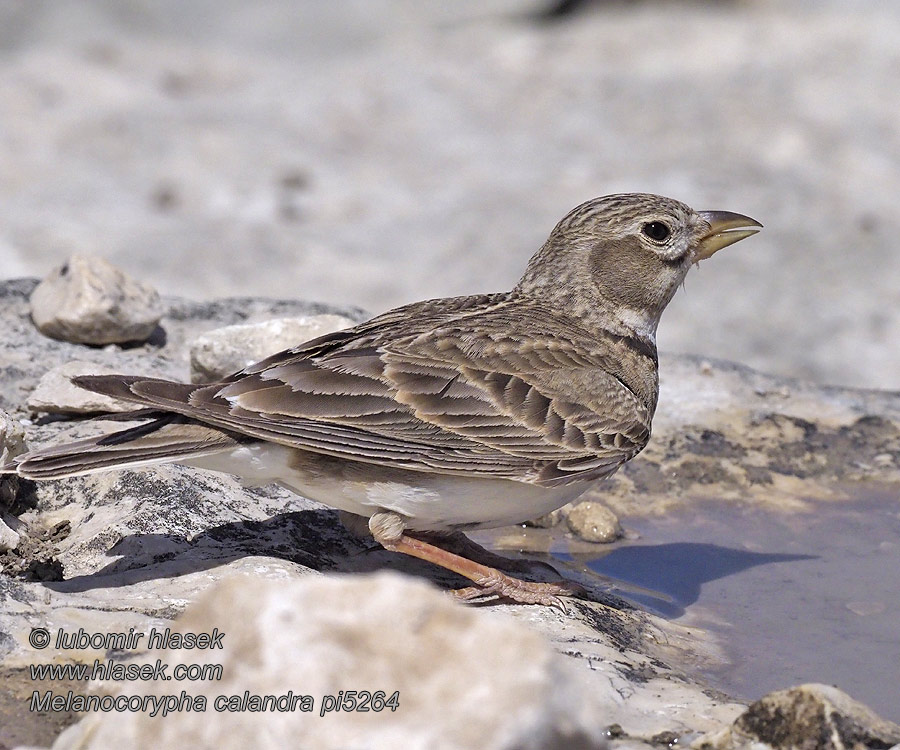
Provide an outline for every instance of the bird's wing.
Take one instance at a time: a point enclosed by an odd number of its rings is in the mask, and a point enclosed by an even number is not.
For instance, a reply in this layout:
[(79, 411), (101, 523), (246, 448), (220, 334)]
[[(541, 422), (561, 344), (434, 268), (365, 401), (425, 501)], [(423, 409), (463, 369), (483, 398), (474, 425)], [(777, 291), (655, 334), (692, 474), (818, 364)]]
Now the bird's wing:
[[(320, 338), (262, 361), (219, 383), (202, 387), (135, 378), (120, 384), (142, 403), (173, 411), (232, 431), (296, 447), (355, 460), (432, 472), (494, 476), (551, 484), (609, 474), (643, 448), (649, 436), (651, 409), (615, 374), (619, 366), (609, 348), (545, 311), (529, 310), (529, 331), (534, 331), (534, 315), (545, 314), (540, 334), (523, 332), (521, 304), (480, 300), (447, 315), (446, 308), (431, 316), (426, 306), (418, 318), (415, 308)], [(99, 378), (80, 378), (90, 388)]]

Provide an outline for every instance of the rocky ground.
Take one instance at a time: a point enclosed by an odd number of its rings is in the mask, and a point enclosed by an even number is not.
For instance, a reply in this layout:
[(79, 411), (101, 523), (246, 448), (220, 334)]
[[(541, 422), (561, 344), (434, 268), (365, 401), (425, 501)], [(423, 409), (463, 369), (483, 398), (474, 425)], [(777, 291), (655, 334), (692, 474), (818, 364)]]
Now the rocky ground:
[(571, 16), (540, 17), (551, 0), (346, 0), (342, 3), (220, 0), (83, 0), (77, 3), (0, 0), (0, 265), (6, 277), (44, 274), (74, 251), (100, 254), (168, 292), (202, 300), (243, 294), (357, 303), (375, 312), (417, 298), (508, 288), (557, 220), (572, 206), (601, 193), (642, 190), (672, 195), (696, 207), (742, 211), (766, 224), (765, 233), (716, 257), (674, 300), (659, 331), (663, 348), (744, 362), (764, 371), (857, 387), (898, 388), (900, 367), (900, 220), (894, 207), (900, 190), (900, 97), (896, 96), (900, 4), (839, 0), (745, 0), (730, 2), (584, 2)]
[[(795, 747), (816, 736), (820, 747), (887, 747), (900, 742), (900, 727), (880, 720), (834, 687), (797, 685), (749, 705), (711, 689), (697, 676), (702, 666), (722, 660), (721, 646), (707, 634), (645, 613), (594, 585), (587, 597), (560, 608), (505, 605), (465, 609), (434, 590), (459, 583), (428, 566), (376, 549), (346, 531), (333, 512), (278, 488), (245, 489), (232, 478), (175, 466), (40, 483), (4, 479), (2, 521), (8, 530), (0, 578), (0, 744), (99, 748), (174, 745), (284, 747), (397, 747), (573, 748), (692, 745), (698, 748)], [(736, 365), (687, 357), (663, 357), (664, 389), (652, 447), (591, 498), (626, 514), (654, 513), (698, 499), (777, 504), (782, 510), (840, 499), (853, 486), (876, 484), (895, 493), (900, 487), (900, 396), (884, 392), (829, 388), (766, 376)], [(6, 451), (94, 433), (101, 425), (76, 416), (87, 408), (74, 391), (49, 388), (28, 406), (42, 376), (56, 368), (109, 368), (186, 379), (216, 329), (241, 323), (234, 335), (247, 336), (247, 325), (264, 321), (327, 314), (358, 321), (361, 310), (247, 298), (200, 302), (162, 297), (158, 325), (146, 342), (96, 347), (42, 336), (30, 318), (29, 298), (37, 282), (21, 279), (0, 284), (0, 406)], [(97, 658), (127, 663), (224, 664), (222, 680), (104, 682), (89, 694), (117, 696), (205, 696), (208, 710), (174, 711), (163, 719), (132, 711), (23, 710), (35, 690), (89, 695), (78, 680), (32, 680), (28, 664), (92, 663)], [(213, 654), (172, 650), (35, 647), (28, 637), (41, 626), (50, 631), (110, 633), (170, 628), (180, 632), (225, 632), (224, 649)], [(313, 696), (314, 713), (215, 712), (215, 697), (288, 692)], [(319, 716), (325, 696), (349, 689), (400, 691), (399, 711)], [(528, 574), (538, 579), (552, 574), (536, 563)]]

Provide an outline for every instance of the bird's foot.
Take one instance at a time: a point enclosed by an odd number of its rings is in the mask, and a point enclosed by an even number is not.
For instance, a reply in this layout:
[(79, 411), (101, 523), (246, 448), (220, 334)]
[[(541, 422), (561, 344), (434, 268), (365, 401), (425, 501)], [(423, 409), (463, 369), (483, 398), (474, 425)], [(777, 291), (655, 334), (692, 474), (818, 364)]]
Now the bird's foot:
[(560, 580), (552, 582), (530, 582), (509, 576), (495, 569), (492, 574), (476, 582), (474, 586), (454, 590), (450, 593), (459, 601), (472, 602), (491, 597), (496, 597), (523, 604), (536, 604), (550, 606), (559, 606), (561, 597), (582, 597), (587, 595), (586, 589), (578, 584), (567, 580)]

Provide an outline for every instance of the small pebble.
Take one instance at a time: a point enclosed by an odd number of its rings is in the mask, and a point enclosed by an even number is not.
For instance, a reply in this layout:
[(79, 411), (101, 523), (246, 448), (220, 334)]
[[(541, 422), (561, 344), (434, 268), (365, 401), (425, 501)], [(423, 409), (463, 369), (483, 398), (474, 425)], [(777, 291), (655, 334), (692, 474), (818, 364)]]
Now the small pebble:
[(852, 612), (860, 616), (866, 616), (883, 613), (886, 607), (884, 602), (847, 602), (846, 607)]
[(616, 515), (606, 507), (598, 503), (592, 502), (583, 502), (574, 506), (568, 513), (566, 520), (570, 531), (582, 540), (600, 543), (610, 543), (621, 537), (623, 532)]
[(163, 312), (159, 296), (152, 287), (134, 280), (104, 259), (97, 256), (75, 254), (65, 263), (51, 272), (35, 289), (30, 298), (32, 319), (39, 330), (46, 336), (70, 342), (97, 345), (146, 341), (157, 327)]

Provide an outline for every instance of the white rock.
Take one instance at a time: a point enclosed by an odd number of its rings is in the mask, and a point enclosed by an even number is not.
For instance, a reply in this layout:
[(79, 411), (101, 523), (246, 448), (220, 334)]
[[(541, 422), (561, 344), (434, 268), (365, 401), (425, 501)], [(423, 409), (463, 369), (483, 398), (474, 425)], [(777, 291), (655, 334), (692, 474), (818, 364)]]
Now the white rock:
[(4, 464), (25, 450), (25, 434), (22, 425), (11, 417), (5, 412), (0, 409), (0, 465)]
[(156, 328), (162, 315), (162, 309), (158, 293), (150, 286), (134, 280), (104, 259), (97, 256), (75, 254), (65, 263), (51, 272), (35, 289), (30, 298), (32, 320), (40, 331), (47, 336), (71, 342), (99, 345), (140, 341), (146, 340)]
[[(0, 467), (25, 450), (25, 434), (22, 425), (0, 409)], [(0, 508), (10, 505), (15, 497), (19, 481), (14, 476), (6, 475), (0, 475)], [(16, 533), (2, 522), (0, 517), (0, 552), (9, 549), (14, 549), (18, 544), (19, 539)]]
[(20, 539), (19, 534), (9, 527), (1, 517), (0, 520), (0, 553), (17, 548)]
[(77, 387), (71, 381), (72, 377), (78, 375), (91, 375), (114, 374), (118, 370), (93, 363), (75, 360), (64, 364), (49, 371), (42, 376), (35, 389), (27, 398), (27, 406), (31, 411), (38, 412), (81, 414), (104, 412), (122, 412), (137, 409), (136, 405)]
[(354, 321), (340, 315), (322, 314), (290, 318), (273, 319), (257, 323), (233, 325), (209, 331), (197, 337), (190, 346), (191, 382), (208, 382), (217, 380), (280, 351), (293, 347), (319, 336), (352, 326)]
[[(173, 674), (177, 664), (210, 662), (224, 665), (222, 680), (189, 683), (187, 693), (207, 698), (206, 711), (174, 711), (162, 719), (140, 712), (93, 713), (58, 738), (53, 750), (103, 748), (213, 747), (223, 749), (303, 747), (307, 750), (331, 748), (484, 750), (604, 747), (603, 728), (609, 723), (576, 671), (535, 631), (519, 623), (457, 604), (430, 586), (391, 572), (366, 576), (318, 577), (274, 582), (241, 575), (226, 580), (185, 612), (174, 627), (181, 632), (205, 633), (224, 632), (223, 650), (150, 652), (148, 661), (162, 660)], [(249, 712), (215, 711), (218, 696), (283, 696), (290, 693), (312, 697), (312, 710)], [(170, 681), (106, 683), (100, 687), (114, 694), (164, 695), (179, 694)], [(348, 707), (350, 690), (373, 711), (322, 711), (328, 697), (342, 692)], [(398, 709), (383, 706), (395, 695)]]
[(609, 508), (598, 503), (589, 501), (580, 503), (571, 508), (566, 517), (568, 527), (574, 534), (585, 541), (603, 543), (610, 543), (622, 536), (622, 530), (617, 517)]

